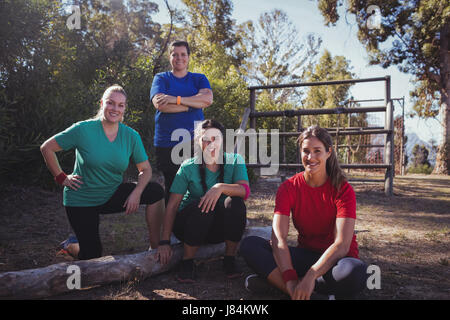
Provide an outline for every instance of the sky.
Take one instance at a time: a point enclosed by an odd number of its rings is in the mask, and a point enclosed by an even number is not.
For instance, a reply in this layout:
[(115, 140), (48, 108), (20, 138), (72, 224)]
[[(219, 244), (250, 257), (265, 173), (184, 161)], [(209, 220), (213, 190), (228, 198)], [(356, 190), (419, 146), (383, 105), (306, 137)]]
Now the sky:
[[(356, 74), (356, 78), (366, 78), (391, 76), (391, 98), (405, 98), (405, 114), (412, 113), (412, 103), (409, 92), (413, 90), (412, 76), (399, 72), (396, 66), (384, 69), (380, 66), (368, 66), (368, 55), (356, 36), (358, 29), (357, 25), (352, 15), (347, 15), (342, 11), (341, 17), (336, 26), (325, 27), (322, 15), (317, 7), (317, 1), (305, 0), (234, 0), (232, 18), (239, 24), (248, 20), (256, 21), (261, 14), (276, 9), (281, 9), (287, 14), (296, 27), (301, 36), (311, 33), (319, 35), (322, 39), (321, 53), (327, 48), (333, 56), (338, 55), (345, 56), (353, 68), (352, 72)], [(412, 118), (405, 116), (405, 128), (406, 134), (414, 132), (424, 141), (428, 142), (433, 138), (438, 144), (441, 140), (441, 124), (435, 119), (424, 120), (417, 117)], [(351, 93), (356, 100), (384, 98), (384, 82), (361, 83), (352, 87)], [(160, 7), (160, 13), (153, 18), (158, 22), (166, 23), (170, 20), (163, 0), (153, 0)], [(168, 0), (171, 6), (182, 9), (183, 5), (180, 0)], [(394, 102), (395, 114), (401, 114), (400, 104)], [(370, 106), (370, 104), (364, 104), (361, 106)]]

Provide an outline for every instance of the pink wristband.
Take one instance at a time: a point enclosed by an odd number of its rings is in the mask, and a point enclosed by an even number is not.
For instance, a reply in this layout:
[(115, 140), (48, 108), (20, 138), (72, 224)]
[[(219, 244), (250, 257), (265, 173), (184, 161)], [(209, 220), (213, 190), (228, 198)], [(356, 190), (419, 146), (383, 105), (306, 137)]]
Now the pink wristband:
[(245, 195), (244, 199), (242, 200), (247, 200), (250, 194), (250, 189), (248, 185), (246, 184), (239, 184), (244, 187), (246, 192)]
[(285, 270), (282, 274), (283, 281), (286, 283), (289, 281), (294, 280), (298, 280), (298, 276), (295, 270), (293, 269), (287, 269), (289, 270)]

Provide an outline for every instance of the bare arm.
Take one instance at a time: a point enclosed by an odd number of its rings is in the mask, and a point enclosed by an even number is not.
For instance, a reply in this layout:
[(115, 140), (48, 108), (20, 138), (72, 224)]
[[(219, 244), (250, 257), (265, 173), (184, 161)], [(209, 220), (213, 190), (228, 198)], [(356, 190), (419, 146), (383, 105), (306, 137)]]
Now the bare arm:
[(289, 229), (289, 225), (290, 217), (285, 215), (275, 214), (273, 220), (271, 241), (274, 258), (281, 272), (283, 272), (289, 269), (293, 269), (292, 262), (288, 246), (287, 240)]
[[(51, 137), (42, 144), (40, 148), (42, 154), (47, 167), (53, 176), (56, 177), (63, 172), (61, 168), (58, 160), (56, 156), (56, 152), (63, 150), (59, 145), (54, 137)], [(69, 187), (74, 190), (77, 190), (83, 182), (81, 180), (82, 177), (77, 175), (68, 175), (66, 179), (63, 181), (62, 185)]]
[(177, 97), (175, 96), (167, 95), (159, 93), (154, 96), (152, 100), (153, 103), (158, 110), (162, 112), (179, 112), (188, 111), (188, 106), (190, 107), (202, 109), (207, 107), (211, 105), (213, 101), (213, 95), (212, 90), (207, 88), (199, 89), (199, 93), (193, 96), (189, 97), (181, 97), (180, 105), (177, 105)]
[[(286, 215), (275, 214), (273, 219), (272, 230), (271, 242), (273, 255), (276, 263), (281, 273), (287, 270), (294, 269), (287, 241), (289, 230), (290, 217)], [(296, 286), (298, 282), (297, 280), (291, 280), (286, 283), (286, 287), (290, 295), (292, 295)]]
[(135, 188), (132, 192), (128, 197), (123, 206), (123, 207), (127, 207), (125, 213), (128, 214), (132, 213), (138, 210), (140, 204), (140, 200), (142, 193), (150, 180), (152, 176), (152, 169), (148, 160), (147, 160), (137, 164), (136, 165), (139, 172), (138, 178), (138, 182)]
[[(194, 108), (198, 108), (201, 109), (209, 107), (213, 102), (213, 93), (211, 89), (207, 88), (199, 89), (199, 93), (193, 96), (189, 97), (181, 97), (181, 104), (189, 106)], [(176, 102), (176, 96), (175, 98), (175, 104)]]
[(346, 256), (349, 250), (351, 242), (353, 237), (355, 224), (355, 219), (349, 218), (336, 218), (336, 233), (335, 240), (331, 246), (325, 251), (319, 259), (308, 271), (297, 287), (294, 295), (296, 299), (309, 299), (310, 296), (314, 288), (314, 284), (316, 279), (324, 274), (340, 259)]
[(237, 181), (233, 184), (218, 183), (217, 186), (221, 189), (221, 193), (226, 195), (229, 196), (236, 196), (244, 198), (246, 194), (246, 189), (241, 185), (244, 184), (248, 186), (249, 184), (247, 180), (240, 180), (238, 181)]
[(139, 172), (138, 178), (138, 182), (136, 187), (135, 190), (138, 190), (141, 194), (145, 188), (150, 180), (151, 180), (152, 174), (152, 169), (150, 164), (148, 160), (145, 161), (137, 164), (136, 165), (136, 166)]
[(350, 248), (351, 243), (354, 233), (355, 219), (349, 218), (336, 218), (336, 235), (334, 243), (324, 252), (320, 258), (310, 269), (311, 273), (317, 278), (321, 276), (327, 272), (338, 260), (346, 256)]
[(58, 152), (62, 150), (62, 149), (58, 144), (54, 138), (52, 138), (54, 137), (50, 138), (46, 141), (40, 146), (40, 150), (42, 154), (47, 167), (53, 176), (55, 176), (59, 175), (62, 171), (61, 166), (60, 168), (59, 162), (56, 156), (56, 152)]
[[(170, 240), (170, 238), (177, 211), (182, 200), (184, 195), (182, 194), (171, 193), (166, 209), (166, 212), (164, 216), (162, 235), (161, 240)], [(170, 259), (172, 252), (170, 245), (160, 245), (158, 248), (157, 256), (161, 264), (166, 265)]]
[(172, 232), (173, 225), (176, 215), (178, 209), (182, 200), (184, 195), (182, 194), (170, 193), (170, 197), (167, 205), (166, 212), (164, 217), (162, 235), (161, 239), (164, 240), (170, 240), (170, 236)]
[(176, 102), (176, 97), (175, 99), (175, 103), (168, 103), (167, 98), (167, 97), (171, 97), (165, 95), (161, 93), (159, 93), (154, 96), (152, 100), (153, 104), (158, 111), (165, 113), (173, 113), (186, 112), (190, 109), (187, 106), (183, 105), (177, 105)]
[(244, 180), (240, 180), (233, 184), (217, 183), (206, 192), (204, 196), (200, 200), (198, 207), (202, 208), (202, 212), (209, 212), (210, 210), (214, 210), (216, 204), (222, 194), (229, 196), (236, 196), (240, 197), (245, 198), (246, 194), (246, 189), (240, 184), (246, 184), (248, 187), (248, 181)]

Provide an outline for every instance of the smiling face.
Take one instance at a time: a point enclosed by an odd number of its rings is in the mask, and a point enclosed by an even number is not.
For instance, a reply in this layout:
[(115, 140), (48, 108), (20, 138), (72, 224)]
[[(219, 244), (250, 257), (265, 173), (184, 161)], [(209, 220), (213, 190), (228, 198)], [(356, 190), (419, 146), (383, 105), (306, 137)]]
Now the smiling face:
[(219, 158), (221, 149), (223, 142), (223, 138), (222, 134), (220, 130), (215, 128), (210, 128), (205, 130), (203, 134), (201, 135), (199, 143), (201, 144), (203, 153), (203, 157), (206, 164), (214, 164), (218, 163)]
[(184, 46), (173, 46), (170, 52), (170, 56), (169, 59), (172, 69), (172, 71), (179, 72), (183, 72), (187, 70), (189, 61), (189, 55), (186, 47)]
[(327, 150), (322, 142), (318, 138), (314, 137), (310, 137), (302, 141), (301, 152), (302, 162), (305, 168), (305, 172), (309, 174), (319, 173), (326, 173), (326, 163), (327, 159), (331, 156), (331, 149)]
[(101, 100), (103, 111), (103, 120), (112, 123), (118, 123), (119, 121), (123, 121), (123, 118), (126, 106), (126, 97), (122, 93), (118, 92), (111, 91), (106, 93)]

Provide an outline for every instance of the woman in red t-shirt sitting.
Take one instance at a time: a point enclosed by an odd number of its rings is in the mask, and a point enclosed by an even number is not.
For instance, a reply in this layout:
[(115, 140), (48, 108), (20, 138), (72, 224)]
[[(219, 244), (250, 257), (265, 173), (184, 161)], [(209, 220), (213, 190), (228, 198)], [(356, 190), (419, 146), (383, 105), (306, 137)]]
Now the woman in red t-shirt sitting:
[[(257, 274), (248, 276), (246, 280), (247, 289), (257, 288), (261, 283), (261, 278), (266, 279), (272, 285), (290, 295), (291, 299), (310, 299), (312, 293), (332, 295), (338, 298), (347, 298), (355, 295), (366, 286), (367, 268), (366, 264), (358, 259), (358, 248), (354, 231), (356, 215), (356, 201), (354, 192), (340, 168), (335, 152), (332, 147), (332, 138), (326, 130), (314, 125), (302, 133), (299, 138), (299, 143), (304, 171), (295, 175), (281, 184), (277, 192), (273, 222), (273, 229), (271, 242), (259, 237), (248, 237), (241, 242), (240, 252), (247, 263)], [(298, 232), (298, 247), (288, 247), (287, 242), (291, 212), (294, 225)]]

